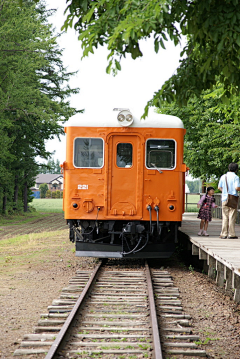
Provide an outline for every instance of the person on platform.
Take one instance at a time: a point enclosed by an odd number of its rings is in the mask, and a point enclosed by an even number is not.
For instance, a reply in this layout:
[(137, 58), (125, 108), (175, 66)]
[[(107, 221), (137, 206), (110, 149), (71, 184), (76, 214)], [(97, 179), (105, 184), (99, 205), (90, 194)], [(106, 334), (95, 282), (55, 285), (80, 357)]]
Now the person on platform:
[(201, 219), (200, 225), (200, 229), (198, 233), (199, 236), (210, 236), (207, 232), (208, 224), (212, 219), (211, 209), (214, 208), (218, 207), (215, 203), (214, 192), (214, 188), (212, 187), (208, 187), (207, 189), (207, 193), (201, 197), (201, 198), (197, 205), (198, 208), (201, 207), (197, 218)]
[[(228, 193), (235, 196), (239, 196), (238, 195), (237, 191), (240, 191), (240, 185), (239, 178), (236, 174), (238, 170), (238, 163), (230, 163), (228, 167), (229, 171), (225, 174), (221, 176), (218, 186), (218, 188), (222, 193), (222, 228), (220, 238), (226, 239), (227, 238), (233, 239), (237, 238), (235, 231), (235, 226), (237, 214), (237, 207), (236, 209), (226, 206), (226, 202), (228, 197)], [(228, 190), (227, 192), (226, 180), (227, 179)]]

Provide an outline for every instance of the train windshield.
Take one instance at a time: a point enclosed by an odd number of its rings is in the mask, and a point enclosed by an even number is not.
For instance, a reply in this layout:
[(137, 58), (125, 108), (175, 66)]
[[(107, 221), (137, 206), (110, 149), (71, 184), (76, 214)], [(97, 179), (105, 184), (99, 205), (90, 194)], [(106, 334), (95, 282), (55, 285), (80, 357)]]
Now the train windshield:
[(127, 168), (132, 167), (132, 144), (128, 143), (119, 143), (117, 146), (117, 166), (123, 168)]
[(103, 167), (103, 140), (99, 138), (76, 138), (74, 142), (74, 165), (75, 167), (86, 168), (99, 168)]
[(157, 139), (151, 139), (147, 141), (146, 166), (148, 168), (152, 168), (171, 169), (175, 168), (175, 141), (173, 140)]

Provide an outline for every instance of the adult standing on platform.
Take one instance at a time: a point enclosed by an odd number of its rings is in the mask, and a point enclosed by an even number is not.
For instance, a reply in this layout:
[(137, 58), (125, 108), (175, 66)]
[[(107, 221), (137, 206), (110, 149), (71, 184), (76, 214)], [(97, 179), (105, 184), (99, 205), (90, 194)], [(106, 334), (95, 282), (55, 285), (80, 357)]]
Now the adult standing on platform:
[[(221, 176), (218, 186), (218, 188), (222, 193), (222, 231), (219, 237), (224, 239), (228, 237), (228, 238), (233, 239), (238, 238), (235, 233), (235, 225), (237, 214), (237, 209), (226, 206), (226, 202), (228, 197), (228, 193), (235, 196), (239, 196), (238, 195), (237, 191), (240, 191), (240, 183), (239, 178), (236, 174), (238, 170), (238, 164), (234, 163), (230, 163), (228, 167), (229, 172)], [(226, 183), (226, 178), (227, 180), (227, 186)], [(228, 190), (226, 189), (228, 185)]]

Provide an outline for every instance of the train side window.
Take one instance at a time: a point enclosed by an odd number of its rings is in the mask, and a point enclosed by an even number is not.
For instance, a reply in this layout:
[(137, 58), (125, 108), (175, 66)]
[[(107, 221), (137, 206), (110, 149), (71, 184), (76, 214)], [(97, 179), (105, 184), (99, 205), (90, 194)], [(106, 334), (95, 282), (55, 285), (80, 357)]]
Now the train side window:
[(132, 144), (128, 143), (118, 143), (117, 148), (117, 166), (121, 168), (128, 168), (132, 167)]
[(99, 168), (103, 167), (103, 140), (100, 138), (76, 138), (74, 142), (74, 165), (75, 167), (84, 168)]
[(150, 169), (155, 168), (167, 169), (171, 169), (175, 168), (175, 150), (176, 146), (174, 140), (156, 139), (149, 139), (151, 140), (147, 140), (146, 159), (146, 167)]

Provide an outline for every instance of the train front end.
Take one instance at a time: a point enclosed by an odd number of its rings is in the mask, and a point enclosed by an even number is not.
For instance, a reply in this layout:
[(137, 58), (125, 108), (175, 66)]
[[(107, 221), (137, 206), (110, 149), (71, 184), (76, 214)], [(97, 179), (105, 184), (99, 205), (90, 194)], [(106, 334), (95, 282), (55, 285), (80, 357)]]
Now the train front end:
[(182, 121), (176, 117), (158, 114), (154, 112), (150, 113), (147, 119), (141, 120), (139, 115), (128, 109), (116, 109), (102, 115), (81, 114), (80, 120), (69, 122), (65, 128), (67, 139), (66, 161), (62, 165), (64, 176), (64, 193), (63, 208), (69, 228), (69, 236), (71, 241), (75, 242), (77, 256), (82, 256), (114, 258), (169, 258), (174, 251), (177, 241), (178, 228), (181, 224), (184, 207), (185, 177), (186, 167), (183, 161), (183, 146), (185, 130)]

